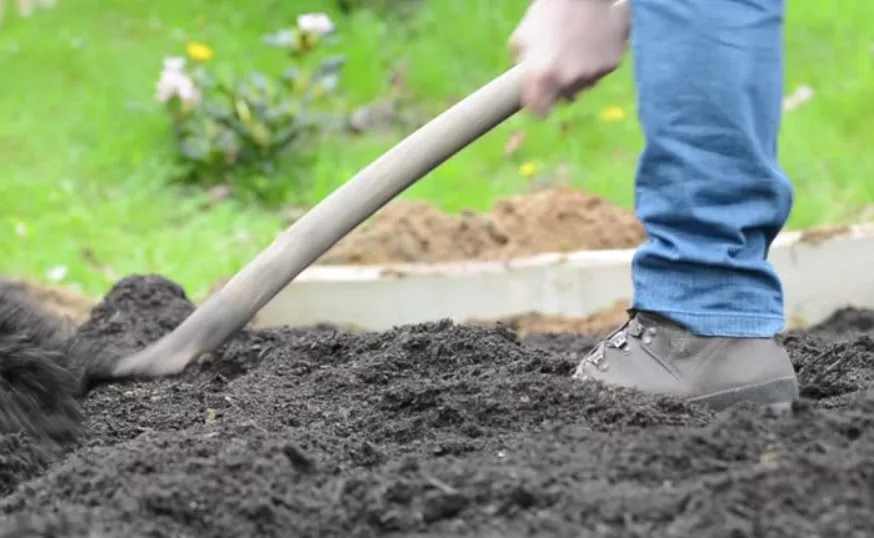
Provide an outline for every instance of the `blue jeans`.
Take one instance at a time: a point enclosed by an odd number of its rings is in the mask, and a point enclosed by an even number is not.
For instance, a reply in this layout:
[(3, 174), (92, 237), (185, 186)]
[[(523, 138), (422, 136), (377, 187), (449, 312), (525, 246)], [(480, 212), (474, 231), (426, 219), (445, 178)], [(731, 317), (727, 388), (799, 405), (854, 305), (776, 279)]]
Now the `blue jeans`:
[(649, 238), (637, 251), (633, 261), (634, 308), (664, 315), (701, 336), (768, 337), (783, 329), (783, 290), (777, 274), (766, 260), (770, 244), (786, 222), (793, 204), (792, 186), (777, 162), (777, 145), (782, 109), (784, 0), (631, 0), (632, 26), (631, 38), (640, 120), (647, 141), (638, 163), (635, 194), (637, 214)]

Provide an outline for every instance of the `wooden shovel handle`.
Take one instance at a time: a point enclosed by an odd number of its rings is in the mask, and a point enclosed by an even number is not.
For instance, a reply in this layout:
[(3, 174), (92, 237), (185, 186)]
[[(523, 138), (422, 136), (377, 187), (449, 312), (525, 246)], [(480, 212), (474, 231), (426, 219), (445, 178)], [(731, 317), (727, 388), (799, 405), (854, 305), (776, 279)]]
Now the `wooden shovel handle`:
[(214, 351), (232, 335), (246, 325), (275, 295), (347, 234), (410, 186), (455, 154), (517, 112), (520, 107), (520, 90), (523, 79), (522, 66), (516, 66), (490, 82), (407, 137), (329, 195), (281, 234), (263, 251), (186, 319), (172, 332), (143, 350), (116, 362), (108, 378), (149, 377), (178, 373), (201, 354)]
[[(202, 354), (215, 351), (233, 334), (245, 326), (275, 295), (347, 234), (410, 186), (448, 159), (519, 111), (521, 89), (524, 78), (523, 65), (518, 65), (499, 76), (407, 137), (333, 192), (278, 237), (219, 291), (208, 299), (172, 332), (143, 350), (93, 373), (95, 378), (112, 378), (151, 377), (178, 373)], [(620, 0), (616, 7), (627, 11), (627, 0)]]

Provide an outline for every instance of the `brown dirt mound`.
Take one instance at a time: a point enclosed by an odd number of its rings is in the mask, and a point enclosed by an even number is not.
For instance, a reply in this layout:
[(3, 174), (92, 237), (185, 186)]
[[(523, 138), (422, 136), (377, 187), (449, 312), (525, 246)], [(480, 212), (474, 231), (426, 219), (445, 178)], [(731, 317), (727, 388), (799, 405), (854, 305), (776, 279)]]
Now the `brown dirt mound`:
[[(556, 334), (520, 338), (507, 328), (463, 326), (445, 322), (399, 327), (392, 331), (354, 335), (328, 328), (244, 330), (222, 347), (212, 362), (194, 364), (178, 378), (99, 387), (83, 401), (88, 429), (66, 453), (43, 460), (25, 457), (33, 449), (16, 436), (1, 436), (0, 537), (88, 538), (118, 536), (287, 537), (463, 536), (722, 537), (869, 536), (874, 502), (870, 487), (874, 456), (874, 352), (872, 311), (844, 310), (819, 327), (783, 335), (802, 382), (803, 397), (790, 415), (777, 417), (762, 409), (739, 406), (719, 414), (676, 401), (569, 379), (570, 370), (596, 340), (582, 335)], [(194, 308), (178, 286), (159, 277), (132, 277), (118, 283), (79, 332), (79, 338), (103, 349), (129, 350), (153, 341), (182, 321)]]
[(80, 293), (60, 286), (44, 284), (18, 279), (6, 279), (0, 278), (0, 288), (10, 288), (25, 292), (31, 297), (37, 300), (48, 313), (77, 325), (88, 319), (91, 308), (98, 302)]
[(542, 253), (636, 247), (645, 237), (642, 227), (632, 212), (615, 206), (602, 198), (569, 188), (556, 188), (504, 199), (496, 203), (489, 214), (466, 212), (460, 215), (446, 214), (425, 203), (396, 201), (383, 208), (374, 218), (360, 226), (336, 245), (319, 260), (322, 265), (352, 264), (367, 265), (397, 262), (413, 263), (418, 262), (432, 263), (471, 260), (499, 260)]

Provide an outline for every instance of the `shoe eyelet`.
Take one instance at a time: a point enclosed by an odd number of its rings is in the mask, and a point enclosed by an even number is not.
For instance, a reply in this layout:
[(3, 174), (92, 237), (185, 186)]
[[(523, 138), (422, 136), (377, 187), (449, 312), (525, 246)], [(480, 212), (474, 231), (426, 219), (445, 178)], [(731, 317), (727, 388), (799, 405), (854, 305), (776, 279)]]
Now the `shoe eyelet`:
[(657, 333), (657, 329), (653, 328), (647, 328), (644, 332), (642, 336), (642, 340), (644, 344), (650, 344), (653, 340)]
[(628, 342), (626, 333), (624, 331), (620, 331), (611, 337), (605, 344), (620, 351), (621, 352), (626, 355), (630, 353), (629, 343)]
[(580, 366), (580, 371), (583, 363), (588, 363), (603, 371), (603, 366), (601, 366), (605, 364), (605, 350), (605, 345), (602, 343), (597, 346), (591, 353), (588, 357), (584, 359)]

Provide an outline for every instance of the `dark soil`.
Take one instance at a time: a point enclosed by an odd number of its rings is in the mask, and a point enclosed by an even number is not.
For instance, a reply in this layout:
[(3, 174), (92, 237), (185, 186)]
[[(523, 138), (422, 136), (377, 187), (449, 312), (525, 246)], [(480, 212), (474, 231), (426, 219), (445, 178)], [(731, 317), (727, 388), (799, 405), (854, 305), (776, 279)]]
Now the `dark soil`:
[(423, 202), (394, 201), (381, 210), (369, 221), (358, 227), (320, 258), (319, 263), (330, 265), (342, 264), (365, 265), (388, 263), (427, 263), (475, 260), (502, 260), (551, 252), (634, 248), (645, 239), (644, 230), (632, 211), (618, 207), (603, 198), (570, 188), (554, 188), (511, 197), (499, 200), (489, 213), (464, 212), (458, 215), (445, 213)]
[[(874, 312), (845, 310), (812, 331), (784, 335), (804, 384), (804, 396), (791, 415), (776, 417), (764, 410), (741, 406), (717, 415), (677, 401), (570, 380), (570, 370), (595, 339), (574, 334), (540, 334), (521, 339), (508, 328), (459, 326), (446, 322), (401, 327), (389, 332), (353, 335), (325, 327), (244, 331), (225, 345), (210, 362), (195, 364), (177, 379), (97, 387), (84, 400), (85, 430), (63, 453), (33, 458), (35, 442), (23, 433), (1, 436), (3, 492), (0, 502), (0, 537), (96, 537), (125, 536), (173, 537), (564, 536), (641, 537), (868, 537), (874, 532), (874, 399), (867, 391), (874, 377)], [(141, 347), (178, 325), (193, 309), (180, 287), (159, 277), (132, 277), (119, 282), (76, 336), (81, 346), (100, 344), (102, 353), (119, 353)], [(80, 354), (60, 361), (77, 372), (88, 358)]]

